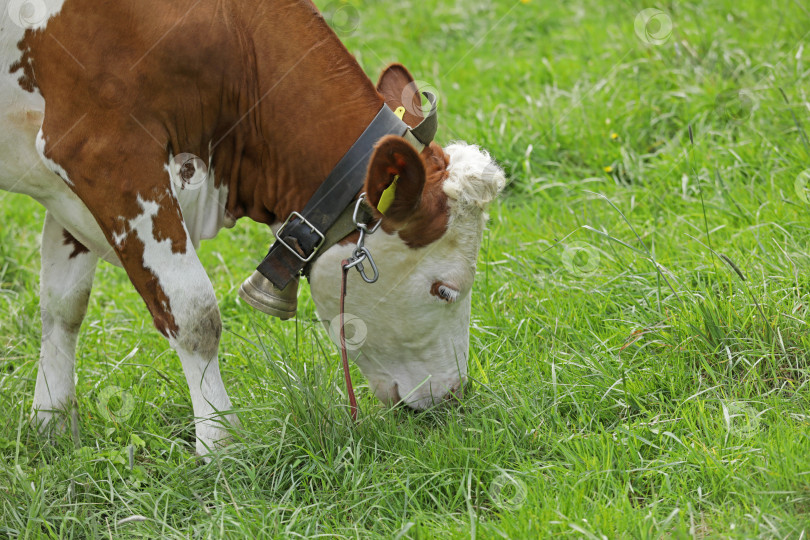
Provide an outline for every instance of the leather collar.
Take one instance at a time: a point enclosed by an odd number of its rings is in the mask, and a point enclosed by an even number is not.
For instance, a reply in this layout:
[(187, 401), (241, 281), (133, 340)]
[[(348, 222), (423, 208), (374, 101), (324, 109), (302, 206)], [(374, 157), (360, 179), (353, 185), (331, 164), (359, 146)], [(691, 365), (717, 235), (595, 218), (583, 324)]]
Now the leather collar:
[[(372, 122), (330, 173), (301, 211), (292, 213), (276, 233), (276, 240), (257, 270), (277, 287), (282, 290), (306, 268), (310, 268), (318, 254), (351, 233), (351, 229), (347, 230), (346, 221), (340, 217), (348, 212), (350, 222), (353, 208), (353, 202), (364, 187), (369, 162), (377, 142), (385, 136), (391, 134), (405, 137), (419, 152), (433, 140), (438, 126), (436, 97), (428, 92), (422, 92), (432, 106), (428, 115), (417, 127), (411, 129), (397, 114), (384, 104)], [(340, 222), (340, 228), (332, 232), (333, 227)]]

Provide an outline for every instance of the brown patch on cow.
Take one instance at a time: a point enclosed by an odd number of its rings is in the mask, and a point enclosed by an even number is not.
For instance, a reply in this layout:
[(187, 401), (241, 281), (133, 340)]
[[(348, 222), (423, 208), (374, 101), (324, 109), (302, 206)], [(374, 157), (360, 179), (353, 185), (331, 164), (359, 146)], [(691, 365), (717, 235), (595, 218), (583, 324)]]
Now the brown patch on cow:
[(389, 229), (398, 230), (409, 220), (420, 203), (426, 175), (424, 163), (413, 147), (401, 137), (389, 135), (378, 142), (369, 164), (364, 188), (371, 206), (376, 208), (385, 190), (389, 188), (393, 182), (397, 182), (395, 197), (385, 212), (383, 222)]
[[(382, 220), (381, 227), (387, 234), (398, 234), (408, 247), (414, 249), (424, 247), (438, 240), (446, 232), (449, 221), (449, 211), (448, 198), (442, 186), (448, 175), (449, 158), (438, 144), (432, 143), (423, 149), (422, 154), (417, 154), (414, 148), (401, 137), (387, 136), (380, 141), (371, 160), (364, 189), (371, 207), (376, 207), (384, 191), (397, 179), (396, 195), (384, 216), (375, 210), (375, 217)], [(357, 236), (353, 233), (339, 243), (346, 244)]]
[(159, 242), (166, 240), (170, 240), (172, 247), (172, 253), (179, 254), (184, 254), (187, 250), (187, 235), (182, 223), (182, 215), (179, 208), (175, 205), (161, 204), (157, 214), (152, 219), (153, 221), (152, 228), (154, 239)]
[(84, 254), (89, 253), (89, 249), (82, 244), (70, 233), (67, 230), (63, 229), (63, 244), (67, 246), (73, 246), (73, 250), (69, 256), (70, 260), (80, 255)]
[(431, 143), (421, 154), (427, 173), (426, 180), (419, 208), (406, 227), (399, 232), (400, 236), (407, 245), (412, 248), (424, 247), (436, 241), (443, 236), (447, 229), (449, 221), (449, 213), (448, 198), (443, 189), (443, 184), (448, 175), (449, 158), (437, 143)]
[[(449, 158), (437, 143), (432, 143), (425, 148), (420, 156), (425, 167), (426, 173), (426, 178), (419, 203), (415, 210), (411, 213), (406, 222), (397, 231), (400, 237), (408, 247), (414, 249), (424, 247), (440, 239), (446, 231), (449, 221), (449, 213), (448, 198), (443, 189), (443, 184), (448, 175)], [(382, 226), (386, 232), (393, 232), (394, 228), (384, 220)]]
[(144, 243), (135, 234), (129, 234), (121, 246), (115, 246), (116, 252), (127, 270), (128, 275), (146, 304), (149, 311), (152, 316), (154, 325), (161, 334), (168, 338), (174, 338), (178, 335), (179, 327), (171, 310), (171, 301), (161, 286), (158, 277), (150, 270), (143, 267), (143, 258), (145, 247)]
[(21, 70), (22, 72), (18, 79), (18, 83), (21, 88), (26, 91), (32, 93), (36, 91), (38, 87), (32, 60), (33, 40), (34, 33), (31, 29), (27, 29), (24, 34), (23, 39), (17, 44), (17, 48), (21, 51), (21, 55), (20, 59), (10, 65), (9, 73), (13, 74)]
[[(424, 247), (440, 239), (446, 231), (449, 223), (449, 211), (448, 198), (443, 189), (443, 184), (448, 176), (449, 157), (435, 141), (426, 147), (420, 156), (426, 171), (426, 179), (417, 205), (411, 208), (402, 222), (390, 219), (390, 209), (384, 217), (377, 213), (375, 218), (383, 218), (381, 227), (387, 234), (398, 234), (408, 247), (414, 249)], [(358, 242), (360, 232), (354, 231), (338, 243), (344, 245)], [(389, 176), (397, 175), (398, 170), (385, 170)], [(379, 200), (379, 196), (372, 196), (370, 200)], [(402, 165), (396, 158), (396, 163)]]

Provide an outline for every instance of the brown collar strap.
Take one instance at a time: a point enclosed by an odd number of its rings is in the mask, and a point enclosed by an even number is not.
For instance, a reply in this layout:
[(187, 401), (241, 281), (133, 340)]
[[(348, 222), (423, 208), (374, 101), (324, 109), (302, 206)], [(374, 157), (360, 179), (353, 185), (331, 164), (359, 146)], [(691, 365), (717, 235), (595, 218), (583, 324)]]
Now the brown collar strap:
[[(428, 92), (422, 92), (432, 106), (428, 115), (417, 127), (412, 129), (399, 118), (387, 105), (383, 105), (375, 118), (360, 137), (343, 157), (320, 186), (301, 212), (293, 212), (276, 233), (276, 240), (265, 258), (258, 267), (258, 271), (278, 288), (283, 289), (307, 267), (309, 267), (326, 244), (327, 234), (347, 209), (351, 212), (356, 195), (363, 189), (369, 162), (377, 142), (385, 136), (391, 134), (408, 137), (411, 144), (428, 145), (432, 140), (438, 127), (436, 97)], [(338, 241), (352, 231), (348, 231)]]

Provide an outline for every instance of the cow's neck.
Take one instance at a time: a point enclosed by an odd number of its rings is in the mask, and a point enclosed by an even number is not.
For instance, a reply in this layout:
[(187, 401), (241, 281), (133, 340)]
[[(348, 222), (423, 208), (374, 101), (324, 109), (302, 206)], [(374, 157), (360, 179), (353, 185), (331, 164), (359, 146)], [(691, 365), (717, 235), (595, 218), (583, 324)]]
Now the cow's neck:
[(265, 2), (251, 18), (255, 25), (251, 30), (253, 68), (256, 72), (255, 83), (246, 89), (247, 99), (243, 105), (245, 118), (217, 147), (215, 165), (220, 154), (231, 154), (230, 170), (222, 171), (229, 188), (228, 211), (236, 218), (245, 216), (259, 222), (270, 224), (284, 220), (294, 210), (300, 211), (331, 170), (370, 123), (383, 104), (383, 99), (355, 60), (321, 18), (316, 16), (310, 2), (294, 1), (283, 7), (276, 2)]

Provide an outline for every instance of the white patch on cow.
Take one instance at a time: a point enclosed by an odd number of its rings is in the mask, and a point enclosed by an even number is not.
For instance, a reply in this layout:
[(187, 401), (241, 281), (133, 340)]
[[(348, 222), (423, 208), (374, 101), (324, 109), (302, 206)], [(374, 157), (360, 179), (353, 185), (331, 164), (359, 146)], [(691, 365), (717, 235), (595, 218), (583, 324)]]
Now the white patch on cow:
[[(211, 284), (200, 263), (192, 243), (188, 235), (184, 253), (173, 253), (171, 239), (165, 238), (161, 240), (155, 240), (154, 219), (160, 210), (161, 206), (158, 202), (147, 200), (138, 195), (137, 201), (142, 211), (141, 214), (129, 220), (128, 225), (129, 234), (135, 234), (144, 245), (143, 266), (154, 274), (158, 279), (161, 287), (171, 302), (174, 310), (175, 304), (182, 305), (187, 299), (183, 296), (189, 289), (193, 290), (199, 288), (200, 291), (212, 290)], [(166, 198), (172, 198), (173, 194), (167, 191)]]
[(198, 167), (193, 178), (184, 181), (180, 176), (180, 164), (170, 152), (168, 163), (164, 167), (172, 183), (172, 189), (179, 202), (184, 220), (194, 246), (198, 247), (201, 240), (214, 238), (222, 228), (232, 228), (236, 222), (226, 211), (228, 192), (227, 185), (215, 186), (215, 169), (210, 157), (207, 169), (203, 171)]
[(121, 248), (125, 241), (128, 236), (128, 231), (124, 231), (119, 233), (115, 231), (112, 235), (116, 247)]
[(46, 157), (45, 153), (46, 147), (46, 141), (42, 129), (40, 129), (37, 134), (35, 146), (40, 158), (47, 168), (58, 176), (72, 187), (73, 183), (69, 178), (68, 174), (62, 166), (50, 159)]
[[(365, 241), (380, 269), (380, 280), (374, 284), (366, 284), (354, 270), (349, 273), (345, 310), (365, 323), (367, 332), (365, 342), (358, 348), (355, 359), (377, 397), (385, 402), (403, 400), (416, 409), (423, 409), (439, 402), (466, 378), (469, 347), (469, 332), (471, 297), (476, 262), (486, 219), (485, 208), (505, 184), (504, 175), (486, 153), (473, 146), (457, 144), (444, 149), (450, 157), (449, 176), (445, 183), (450, 211), (448, 229), (440, 239), (423, 248), (411, 249), (396, 234), (388, 235), (380, 230)], [(338, 314), (341, 271), (341, 261), (350, 255), (355, 244), (333, 246), (316, 261), (311, 271), (311, 291), (321, 320), (330, 321)], [(431, 294), (431, 288), (438, 280), (458, 291), (456, 301), (449, 303)]]
[(24, 91), (18, 83), (20, 72), (10, 73), (11, 66), (21, 58), (21, 52), (16, 45), (22, 40), (25, 30), (11, 21), (6, 3), (0, 3), (0, 124), (4, 125), (0, 133), (0, 189), (9, 190), (18, 190), (23, 180), (31, 180), (23, 177), (39, 166), (42, 170), (34, 146), (34, 138), (40, 126), (45, 104), (41, 95)]

